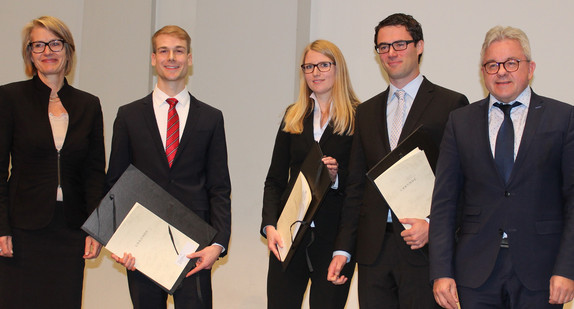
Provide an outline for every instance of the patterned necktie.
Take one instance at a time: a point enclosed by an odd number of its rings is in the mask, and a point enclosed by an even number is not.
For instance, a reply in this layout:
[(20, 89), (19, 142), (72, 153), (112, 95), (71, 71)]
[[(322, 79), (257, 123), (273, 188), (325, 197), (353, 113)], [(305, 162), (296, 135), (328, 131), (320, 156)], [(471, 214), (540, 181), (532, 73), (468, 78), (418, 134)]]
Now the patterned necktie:
[(508, 104), (494, 103), (495, 106), (501, 109), (504, 114), (504, 119), (498, 132), (496, 140), (495, 151), (495, 162), (505, 181), (507, 183), (513, 167), (514, 161), (514, 130), (512, 120), (510, 116), (511, 110), (522, 103), (516, 101), (513, 105)]
[(403, 121), (405, 114), (406, 105), (405, 98), (405, 90), (400, 89), (394, 92), (396, 97), (397, 97), (398, 101), (397, 107), (395, 113), (393, 121), (391, 126), (390, 143), (391, 150), (393, 150), (397, 145), (402, 129), (403, 125)]
[(174, 159), (176, 154), (179, 143), (179, 118), (175, 107), (178, 102), (176, 98), (168, 98), (166, 101), (169, 105), (167, 126), (166, 145), (166, 152), (167, 158), (170, 168), (171, 168)]

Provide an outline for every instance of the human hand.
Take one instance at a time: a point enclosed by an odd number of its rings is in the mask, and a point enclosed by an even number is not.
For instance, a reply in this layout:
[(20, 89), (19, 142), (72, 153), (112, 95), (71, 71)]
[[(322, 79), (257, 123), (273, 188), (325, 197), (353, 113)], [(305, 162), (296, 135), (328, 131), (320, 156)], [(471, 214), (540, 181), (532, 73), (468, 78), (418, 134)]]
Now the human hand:
[(206, 247), (201, 250), (187, 255), (188, 258), (192, 259), (197, 258), (196, 264), (194, 268), (185, 276), (188, 277), (204, 269), (211, 269), (213, 265), (220, 255), (223, 249), (223, 247), (214, 244)]
[(405, 218), (398, 221), (403, 224), (408, 224), (412, 226), (410, 228), (401, 232), (401, 235), (406, 243), (413, 250), (419, 249), (425, 246), (428, 242), (428, 237), (429, 225), (427, 221), (423, 219)]
[(100, 253), (102, 246), (100, 243), (90, 236), (87, 236), (85, 240), (85, 253), (83, 257), (85, 259), (92, 259), (97, 257)]
[(457, 293), (456, 284), (454, 279), (445, 277), (434, 280), (433, 291), (434, 296), (436, 302), (442, 307), (448, 309), (458, 309), (458, 305), (459, 301)]
[(13, 257), (13, 255), (12, 236), (0, 236), (0, 257), (9, 257), (9, 258)]
[(268, 249), (272, 252), (279, 261), (281, 260), (280, 257), (277, 247), (283, 248), (284, 244), (279, 233), (278, 232), (273, 226), (270, 225), (266, 227), (266, 233)]
[(322, 161), (328, 169), (331, 182), (335, 182), (337, 176), (338, 170), (338, 163), (335, 158), (328, 156), (322, 158)]
[(111, 257), (118, 263), (122, 265), (127, 269), (133, 271), (137, 270), (136, 269), (135, 264), (135, 257), (132, 256), (131, 253), (124, 253), (123, 257), (121, 258), (114, 254), (111, 254)]
[(332, 260), (328, 268), (327, 280), (331, 282), (336, 285), (341, 285), (347, 282), (348, 278), (340, 274), (343, 268), (347, 262), (347, 258), (343, 255), (335, 255)]
[(552, 304), (563, 304), (572, 301), (574, 298), (574, 280), (569, 279), (565, 277), (557, 275), (553, 275), (550, 280), (550, 284), (549, 303)]

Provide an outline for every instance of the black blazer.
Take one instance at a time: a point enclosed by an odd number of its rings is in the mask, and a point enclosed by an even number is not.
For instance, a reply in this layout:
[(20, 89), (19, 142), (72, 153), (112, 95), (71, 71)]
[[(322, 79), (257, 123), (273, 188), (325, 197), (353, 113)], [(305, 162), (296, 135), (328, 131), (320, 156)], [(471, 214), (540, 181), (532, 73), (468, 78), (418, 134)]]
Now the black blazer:
[[(48, 114), (48, 106), (51, 89), (42, 82), (38, 77), (34, 76), (31, 80), (13, 83), (0, 87), (0, 161), (0, 235), (11, 235), (11, 227), (23, 229), (39, 229), (48, 225), (52, 219), (56, 204), (56, 197), (58, 182), (58, 153), (55, 146)], [(74, 88), (66, 82), (58, 94), (69, 116), (69, 125), (64, 143), (60, 153), (60, 174), (66, 218), (69, 225), (74, 228), (79, 228), (101, 199), (104, 181), (105, 159), (103, 131), (103, 120), (99, 98)], [(12, 166), (9, 180), (7, 180), (10, 157)]]
[[(295, 182), (301, 166), (311, 147), (315, 142), (313, 134), (313, 114), (311, 110), (304, 120), (304, 128), (302, 134), (291, 134), (283, 131), (283, 123), (279, 128), (275, 143), (270, 167), (265, 182), (262, 217), (260, 231), (264, 237), (263, 228), (268, 225), (276, 226), (279, 217), (288, 198), (288, 194)], [(340, 214), (347, 180), (349, 155), (352, 142), (352, 136), (334, 134), (332, 126), (328, 124), (319, 142), (322, 151), (325, 156), (330, 156), (336, 159), (339, 165), (338, 170), (338, 190), (330, 189), (314, 218), (316, 235), (333, 243), (335, 237), (340, 218)]]
[[(491, 274), (500, 248), (501, 231), (508, 233), (509, 253), (515, 272), (525, 286), (531, 290), (547, 290), (551, 275), (560, 275), (574, 280), (574, 164), (574, 110), (571, 105), (548, 98), (539, 96), (532, 92), (527, 118), (514, 166), (507, 185), (497, 170), (489, 142), (488, 113), (488, 98), (453, 112), (447, 124), (439, 158), (431, 213), (430, 244), (431, 279), (446, 277), (454, 278), (458, 285), (473, 288), (481, 286)], [(455, 245), (456, 211), (462, 212), (458, 241)]]
[[(343, 250), (355, 255), (357, 262), (363, 264), (373, 264), (381, 252), (387, 222), (388, 206), (374, 185), (370, 181), (366, 181), (365, 173), (390, 152), (390, 148), (387, 131), (386, 110), (389, 87), (386, 90), (362, 104), (357, 108), (356, 129), (353, 141), (349, 167), (350, 171), (346, 198), (342, 214), (344, 219), (341, 223), (336, 243), (336, 250)], [(422, 124), (427, 132), (431, 135), (438, 148), (449, 113), (455, 109), (468, 104), (468, 100), (464, 95), (433, 84), (425, 78), (420, 87), (404, 124), (399, 141), (400, 142)], [(399, 233), (392, 233), (397, 237), (397, 241), (400, 245), (402, 256), (414, 265), (424, 265), (429, 262), (426, 253), (427, 247), (417, 250), (411, 250), (402, 239)], [(395, 231), (401, 231), (403, 227), (394, 216), (393, 221)]]
[(110, 189), (131, 163), (212, 226), (218, 231), (214, 241), (227, 249), (221, 255), (227, 254), (231, 230), (231, 187), (228, 166), (223, 116), (220, 111), (198, 100), (190, 94), (191, 99), (189, 113), (184, 130), (172, 167), (169, 167), (153, 108), (152, 93), (144, 98), (120, 107), (114, 124), (111, 155), (106, 180), (106, 189)]

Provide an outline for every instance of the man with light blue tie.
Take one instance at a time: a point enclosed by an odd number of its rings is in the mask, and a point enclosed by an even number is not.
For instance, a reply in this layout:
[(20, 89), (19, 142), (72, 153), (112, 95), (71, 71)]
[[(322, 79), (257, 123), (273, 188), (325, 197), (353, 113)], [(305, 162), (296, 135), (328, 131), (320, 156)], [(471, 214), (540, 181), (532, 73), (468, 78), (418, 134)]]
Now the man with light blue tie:
[(538, 95), (529, 87), (536, 65), (531, 56), (529, 41), (525, 33), (517, 28), (496, 26), (486, 34), (481, 53), (481, 69), (485, 85), (490, 93), (488, 97), (452, 113), (447, 124), (438, 160), (430, 223), (430, 276), (434, 283), (434, 295), (438, 303), (445, 308), (457, 309), (459, 300), (462, 308), (562, 308), (562, 304), (574, 299), (574, 168), (574, 110), (571, 105)]
[[(449, 113), (453, 110), (469, 103), (464, 95), (433, 84), (420, 73), (419, 64), (424, 48), (422, 27), (412, 16), (400, 13), (389, 15), (375, 27), (375, 49), (379, 56), (381, 64), (388, 76), (390, 84), (387, 89), (359, 106), (356, 113), (356, 127), (351, 152), (347, 191), (333, 257), (327, 278), (335, 284), (342, 284), (348, 279), (341, 275), (341, 270), (353, 254), (358, 264), (359, 303), (361, 308), (436, 308), (428, 275), (428, 222), (424, 219), (398, 218), (394, 215), (376, 187), (366, 179), (365, 173), (395, 148), (400, 142), (421, 125), (438, 148)], [(412, 228), (405, 230), (401, 223), (410, 224)]]

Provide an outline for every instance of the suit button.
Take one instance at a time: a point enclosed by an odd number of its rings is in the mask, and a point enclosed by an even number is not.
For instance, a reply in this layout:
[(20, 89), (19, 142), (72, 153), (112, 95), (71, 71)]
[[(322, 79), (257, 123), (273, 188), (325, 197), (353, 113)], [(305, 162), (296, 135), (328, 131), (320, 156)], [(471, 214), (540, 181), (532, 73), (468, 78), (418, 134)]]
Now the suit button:
[(507, 191), (505, 191), (504, 196), (506, 197), (510, 197), (511, 193)]

